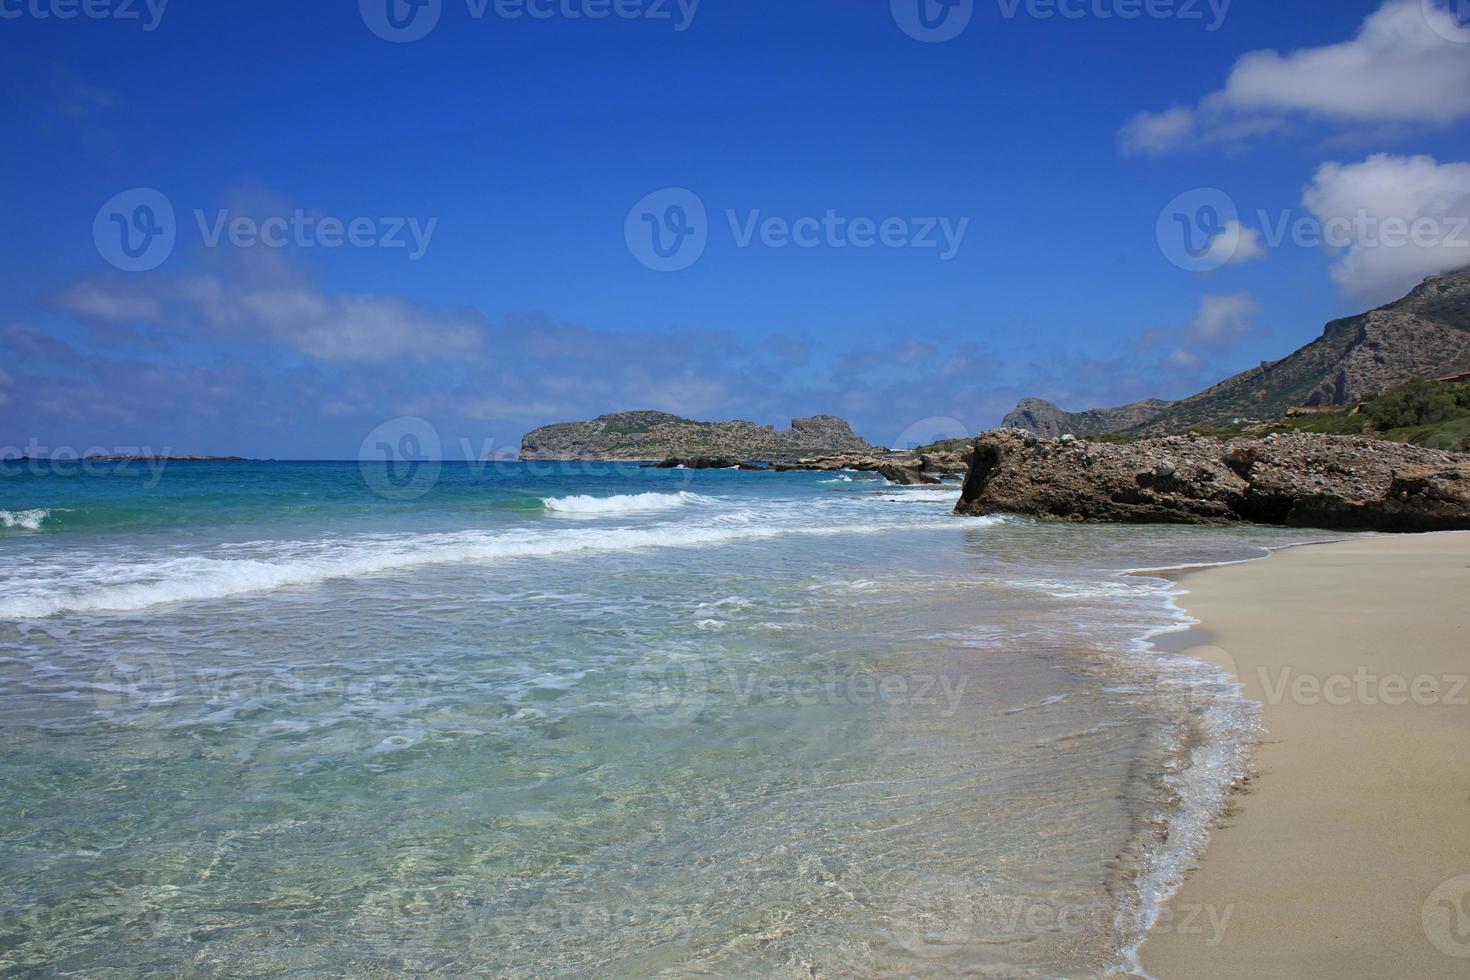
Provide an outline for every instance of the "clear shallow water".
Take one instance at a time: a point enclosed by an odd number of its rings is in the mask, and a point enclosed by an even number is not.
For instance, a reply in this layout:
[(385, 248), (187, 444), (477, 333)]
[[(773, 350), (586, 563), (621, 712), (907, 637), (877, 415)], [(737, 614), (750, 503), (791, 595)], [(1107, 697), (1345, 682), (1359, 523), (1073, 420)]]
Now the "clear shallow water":
[(1256, 557), (1262, 547), (1310, 538), (1300, 532), (1075, 527), (950, 515), (956, 491), (898, 489), (854, 475), (647, 471), (617, 466), (446, 465), (428, 495), (406, 500), (355, 464), (188, 464), (153, 475), (137, 464), (88, 475), (9, 472), (0, 482), (0, 865), (0, 971), (159, 972), (270, 976), (428, 972), (514, 976), (1092, 975), (1123, 967), (1155, 904), (1198, 845), (1229, 781), (1242, 772), (1255, 714), (1212, 669), (1154, 651), (1137, 638), (1179, 624), (1164, 582), (1117, 574), (1124, 569)]

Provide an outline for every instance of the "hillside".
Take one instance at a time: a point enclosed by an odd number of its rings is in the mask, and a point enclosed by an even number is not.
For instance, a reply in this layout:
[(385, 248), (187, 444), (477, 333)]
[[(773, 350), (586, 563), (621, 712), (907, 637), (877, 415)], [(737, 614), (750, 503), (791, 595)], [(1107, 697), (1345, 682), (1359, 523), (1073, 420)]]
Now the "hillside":
[(590, 421), (553, 424), (533, 431), (522, 437), (521, 458), (527, 460), (598, 460), (631, 461), (660, 460), (672, 457), (725, 456), (741, 459), (786, 459), (815, 454), (870, 451), (874, 448), (854, 433), (846, 420), (826, 415), (794, 419), (790, 429), (782, 431), (747, 421), (701, 422), (655, 411), (638, 411), (605, 415)]
[(1099, 435), (1146, 424), (1171, 407), (1172, 403), (1160, 400), (1148, 400), (1117, 408), (1097, 409), (1074, 413), (1063, 410), (1051, 403), (1040, 399), (1029, 398), (1021, 401), (1013, 412), (1004, 419), (1003, 427), (1030, 431), (1047, 438), (1054, 438), (1067, 433), (1079, 436)]
[[(1193, 430), (1229, 427), (1238, 419), (1277, 419), (1297, 407), (1329, 408), (1354, 405), (1413, 379), (1446, 377), (1470, 370), (1470, 267), (1428, 279), (1402, 299), (1370, 312), (1328, 323), (1322, 336), (1284, 359), (1247, 370), (1189, 398), (1170, 404), (1151, 418), (1097, 431), (1090, 421), (1114, 413), (1124, 416), (1138, 406), (1074, 414), (1057, 411), (1061, 419), (1083, 426), (1072, 433), (1091, 436), (1116, 431), (1131, 436), (1169, 435)], [(1035, 423), (1025, 414), (1035, 400), (1026, 400), (1005, 424), (1046, 435), (1044, 419)]]

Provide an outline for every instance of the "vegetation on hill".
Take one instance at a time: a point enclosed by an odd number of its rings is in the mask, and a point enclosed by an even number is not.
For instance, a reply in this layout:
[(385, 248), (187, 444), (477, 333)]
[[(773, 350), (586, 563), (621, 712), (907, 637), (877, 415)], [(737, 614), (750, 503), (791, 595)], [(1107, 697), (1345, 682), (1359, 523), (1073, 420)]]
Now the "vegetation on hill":
[[(1470, 452), (1470, 385), (1452, 385), (1420, 380), (1399, 386), (1358, 408), (1298, 414), (1267, 422), (1242, 420), (1227, 426), (1202, 426), (1192, 430), (1199, 434), (1223, 438), (1297, 432), (1337, 435), (1364, 435), (1390, 441), (1453, 451)], [(1090, 441), (1115, 443), (1135, 441), (1136, 434), (1114, 434), (1090, 437)]]

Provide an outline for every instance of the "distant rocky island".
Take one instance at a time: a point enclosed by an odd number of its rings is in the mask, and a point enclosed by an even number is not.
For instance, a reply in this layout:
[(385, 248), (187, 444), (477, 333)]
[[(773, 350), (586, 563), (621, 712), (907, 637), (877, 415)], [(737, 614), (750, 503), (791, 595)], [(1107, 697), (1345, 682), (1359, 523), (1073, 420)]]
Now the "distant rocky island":
[(1298, 410), (1319, 411), (1350, 408), (1394, 387), (1416, 379), (1451, 379), (1470, 373), (1470, 272), (1470, 267), (1428, 279), (1403, 298), (1373, 311), (1328, 323), (1321, 337), (1281, 360), (1262, 364), (1178, 402), (1152, 400), (1116, 408), (1071, 413), (1039, 399), (1025, 399), (1003, 422), (1004, 427), (1029, 431), (1049, 439), (1068, 433), (1080, 437), (1117, 434), (1131, 439), (1228, 428), (1244, 420), (1273, 421)]
[(86, 461), (103, 462), (253, 462), (257, 461), (238, 456), (189, 455), (112, 454), (99, 454), (85, 457)]
[(524, 460), (584, 461), (655, 461), (678, 457), (728, 457), (742, 461), (757, 459), (767, 461), (790, 460), (818, 454), (871, 453), (877, 449), (855, 434), (846, 420), (827, 414), (793, 420), (790, 429), (779, 431), (772, 426), (745, 421), (703, 422), (655, 411), (635, 411), (605, 415), (591, 421), (559, 423), (534, 430), (523, 437), (520, 456)]

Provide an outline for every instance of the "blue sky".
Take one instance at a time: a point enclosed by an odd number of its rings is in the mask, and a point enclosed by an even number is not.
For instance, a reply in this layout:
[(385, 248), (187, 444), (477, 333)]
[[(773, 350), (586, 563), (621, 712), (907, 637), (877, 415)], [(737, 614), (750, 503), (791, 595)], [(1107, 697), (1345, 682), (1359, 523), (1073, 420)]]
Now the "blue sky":
[[(1186, 394), (1313, 339), (1326, 321), (1392, 299), (1424, 275), (1470, 262), (1454, 225), (1470, 208), (1470, 17), (1429, 0), (1066, 0), (1067, 17), (1045, 0), (964, 0), (946, 13), (937, 0), (600, 0), (564, 0), (431, 0), (422, 11), (391, 0), (415, 41), (387, 26), (385, 0), (263, 5), (92, 0), (94, 14), (62, 19), (69, 0), (0, 0), (8, 229), (0, 248), (0, 444), (25, 449), (132, 447), (299, 458), (352, 458), (369, 430), (400, 415), (426, 418), (441, 434), (446, 456), (513, 449), (528, 427), (637, 407), (782, 424), (795, 415), (836, 412), (881, 444), (989, 428), (1023, 396), (1046, 397), (1072, 409)], [(691, 200), (704, 211), (699, 234), (665, 272), (639, 235)], [(1310, 225), (1358, 215), (1372, 220), (1329, 248), (1309, 237)], [(1394, 248), (1369, 237), (1389, 220), (1423, 223), (1424, 239)], [(174, 213), (171, 247), (160, 253), (160, 212), (151, 188)], [(117, 250), (124, 230), (155, 251), (134, 262)], [(1196, 238), (1194, 256), (1169, 236), (1178, 213)], [(332, 221), (358, 224), (357, 241), (332, 247)], [(300, 228), (262, 243), (250, 232), (284, 228), (294, 215)], [(806, 230), (797, 246), (769, 218)], [(918, 4), (943, 33), (924, 35)]]

